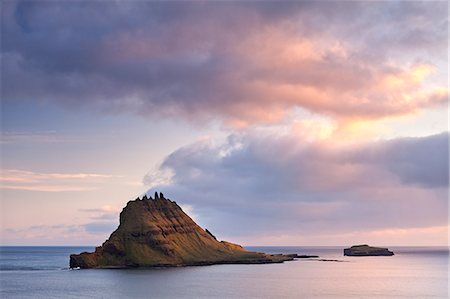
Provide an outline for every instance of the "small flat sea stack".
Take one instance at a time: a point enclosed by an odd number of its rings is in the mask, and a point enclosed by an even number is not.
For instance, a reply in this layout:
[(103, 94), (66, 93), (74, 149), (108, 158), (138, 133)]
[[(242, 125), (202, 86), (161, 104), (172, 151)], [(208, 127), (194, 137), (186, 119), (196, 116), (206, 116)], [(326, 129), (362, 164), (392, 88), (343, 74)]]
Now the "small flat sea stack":
[(393, 256), (394, 254), (393, 252), (388, 250), (387, 248), (373, 247), (366, 245), (356, 245), (349, 248), (344, 249), (344, 256)]
[(246, 251), (242, 246), (224, 241), (218, 241), (211, 232), (204, 230), (195, 223), (175, 202), (165, 198), (161, 192), (158, 196), (155, 192), (155, 198), (145, 196), (129, 202), (120, 214), (120, 225), (103, 244), (90, 253), (72, 254), (70, 258), (70, 268), (116, 268), (139, 267), (179, 266), (222, 264), (248, 264), (279, 263), (294, 259), (295, 255), (285, 255), (279, 254), (273, 255)]

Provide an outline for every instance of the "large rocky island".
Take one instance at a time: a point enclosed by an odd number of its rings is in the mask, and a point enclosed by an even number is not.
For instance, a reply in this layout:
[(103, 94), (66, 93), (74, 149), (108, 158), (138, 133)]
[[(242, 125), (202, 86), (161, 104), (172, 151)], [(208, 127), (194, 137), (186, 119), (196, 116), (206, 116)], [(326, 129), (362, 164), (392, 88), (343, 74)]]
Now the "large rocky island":
[(386, 248), (374, 247), (373, 247), (366, 245), (356, 245), (349, 248), (344, 249), (344, 255), (347, 256), (390, 256), (394, 255), (394, 253)]
[(116, 268), (139, 267), (178, 266), (222, 264), (246, 264), (279, 263), (293, 259), (297, 255), (272, 255), (263, 253), (246, 251), (242, 246), (224, 241), (218, 241), (213, 234), (197, 225), (180, 207), (176, 202), (165, 198), (162, 193), (155, 193), (154, 198), (145, 196), (129, 202), (120, 214), (120, 225), (103, 244), (95, 249), (95, 252), (76, 254), (70, 255), (70, 268)]

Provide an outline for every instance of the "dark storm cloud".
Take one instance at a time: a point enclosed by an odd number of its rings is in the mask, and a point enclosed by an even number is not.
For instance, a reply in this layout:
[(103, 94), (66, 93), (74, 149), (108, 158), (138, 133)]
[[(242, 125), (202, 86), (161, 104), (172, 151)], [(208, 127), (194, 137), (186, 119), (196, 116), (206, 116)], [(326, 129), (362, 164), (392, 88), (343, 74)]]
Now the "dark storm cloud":
[[(219, 117), (234, 125), (278, 121), (293, 107), (302, 107), (312, 111), (337, 117), (366, 117), (375, 118), (406, 113), (445, 101), (446, 94), (432, 89), (418, 97), (415, 92), (421, 89), (421, 82), (410, 83), (405, 75), (415, 70), (415, 63), (433, 64), (436, 57), (445, 58), (447, 29), (446, 2), (423, 3), (417, 2), (298, 2), (217, 2), (213, 3), (193, 2), (130, 2), (113, 1), (85, 2), (11, 1), (2, 3), (2, 50), (3, 98), (7, 100), (22, 100), (53, 101), (70, 107), (87, 106), (97, 110), (113, 112), (125, 111), (150, 116), (160, 114), (200, 121)], [(407, 84), (398, 90), (388, 90), (381, 82), (388, 76), (401, 77)], [(408, 60), (406, 64), (393, 66), (389, 62), (394, 56)], [(414, 99), (406, 105), (397, 100), (404, 94), (414, 95)]]
[(148, 191), (161, 190), (178, 201), (191, 205), (201, 218), (205, 225), (222, 229), (219, 233), (227, 234), (282, 230), (286, 233), (294, 232), (298, 226), (319, 231), (324, 228), (330, 231), (350, 229), (357, 223), (359, 229), (381, 229), (391, 227), (407, 227), (441, 225), (447, 220), (448, 154), (448, 133), (418, 138), (404, 138), (349, 147), (341, 147), (330, 144), (299, 142), (300, 137), (291, 135), (276, 138), (259, 134), (232, 135), (222, 146), (203, 141), (177, 150), (166, 158), (161, 168), (173, 174), (170, 184), (153, 186), (149, 175), (146, 182), (153, 187)]

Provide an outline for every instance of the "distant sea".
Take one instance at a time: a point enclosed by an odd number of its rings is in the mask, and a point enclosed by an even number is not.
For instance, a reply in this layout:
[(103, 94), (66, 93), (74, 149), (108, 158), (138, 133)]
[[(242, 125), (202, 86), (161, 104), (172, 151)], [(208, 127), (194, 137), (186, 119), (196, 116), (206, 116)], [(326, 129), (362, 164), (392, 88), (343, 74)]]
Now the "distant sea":
[(280, 264), (248, 265), (219, 265), (195, 267), (143, 269), (108, 269), (68, 270), (69, 254), (95, 250), (93, 247), (0, 247), (0, 298), (147, 298), (326, 298), (390, 298), (448, 298), (448, 272), (449, 256), (447, 248), (429, 247), (389, 247), (397, 255), (390, 257), (344, 257), (342, 253), (343, 247), (248, 247), (246, 249), (271, 253), (291, 253), (319, 255), (320, 259), (300, 260)]

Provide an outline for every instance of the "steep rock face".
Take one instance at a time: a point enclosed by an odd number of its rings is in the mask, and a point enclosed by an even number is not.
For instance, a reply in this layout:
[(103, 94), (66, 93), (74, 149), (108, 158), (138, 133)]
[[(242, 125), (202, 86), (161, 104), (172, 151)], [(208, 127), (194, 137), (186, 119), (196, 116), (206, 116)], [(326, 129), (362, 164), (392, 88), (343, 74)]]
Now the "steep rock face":
[(386, 248), (374, 247), (373, 247), (366, 245), (356, 245), (349, 248), (344, 249), (344, 255), (347, 256), (390, 256), (394, 255), (394, 253)]
[(282, 255), (269, 255), (261, 253), (245, 251), (241, 246), (223, 241), (217, 241), (213, 235), (200, 227), (174, 202), (156, 194), (155, 199), (145, 197), (129, 202), (120, 215), (120, 225), (103, 244), (90, 254), (86, 252), (70, 256), (70, 267), (91, 268), (126, 267), (176, 266), (195, 265), (204, 265), (222, 263), (272, 263), (292, 260), (292, 256)]

